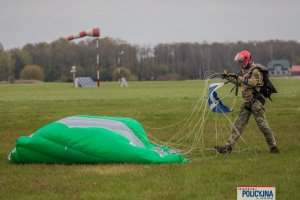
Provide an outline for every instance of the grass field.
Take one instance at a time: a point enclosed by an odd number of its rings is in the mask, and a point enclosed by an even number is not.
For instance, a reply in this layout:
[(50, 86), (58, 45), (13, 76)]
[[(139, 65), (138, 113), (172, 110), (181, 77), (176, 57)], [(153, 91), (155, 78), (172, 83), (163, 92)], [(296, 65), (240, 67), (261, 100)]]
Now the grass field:
[[(0, 84), (0, 199), (171, 199), (183, 199), (226, 200), (236, 199), (236, 186), (276, 186), (276, 199), (296, 200), (300, 198), (299, 190), (300, 186), (300, 122), (300, 80), (279, 78), (272, 80), (280, 93), (273, 95), (273, 102), (266, 103), (267, 118), (274, 132), (281, 152), (276, 155), (269, 154), (267, 146), (252, 117), (242, 137), (251, 147), (243, 151), (235, 151), (229, 155), (217, 155), (211, 151), (195, 153), (188, 155), (190, 162), (186, 164), (152, 164), (148, 165), (138, 164), (61, 165), (33, 164), (24, 165), (12, 164), (7, 161), (7, 156), (13, 148), (18, 137), (24, 135), (29, 135), (41, 127), (49, 123), (68, 116), (84, 114), (107, 116), (118, 116), (135, 118), (143, 125), (150, 138), (156, 138), (163, 142), (172, 136), (180, 127), (176, 126), (163, 129), (153, 129), (174, 124), (188, 118), (191, 114), (195, 103), (203, 94), (203, 81), (155, 82), (130, 82), (129, 88), (120, 88), (116, 82), (102, 83), (100, 88), (82, 88), (74, 89), (71, 84), (59, 83), (35, 84)], [(216, 144), (213, 113), (207, 120), (204, 136), (205, 141), (204, 148), (211, 148)], [(230, 117), (235, 117), (242, 101), (239, 96), (235, 106), (235, 110)], [(245, 144), (240, 140), (240, 149), (244, 148)], [(226, 138), (229, 134), (229, 128), (224, 132)], [(221, 136), (219, 142), (224, 143)]]

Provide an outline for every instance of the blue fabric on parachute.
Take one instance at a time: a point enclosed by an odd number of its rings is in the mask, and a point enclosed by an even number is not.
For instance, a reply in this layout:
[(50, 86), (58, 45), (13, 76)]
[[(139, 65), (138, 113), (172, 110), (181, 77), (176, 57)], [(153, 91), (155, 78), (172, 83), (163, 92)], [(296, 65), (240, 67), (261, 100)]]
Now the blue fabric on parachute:
[(218, 113), (225, 113), (232, 112), (232, 109), (224, 105), (218, 97), (216, 91), (218, 89), (224, 85), (224, 83), (212, 83), (214, 84), (210, 84), (208, 96), (208, 103), (211, 111)]

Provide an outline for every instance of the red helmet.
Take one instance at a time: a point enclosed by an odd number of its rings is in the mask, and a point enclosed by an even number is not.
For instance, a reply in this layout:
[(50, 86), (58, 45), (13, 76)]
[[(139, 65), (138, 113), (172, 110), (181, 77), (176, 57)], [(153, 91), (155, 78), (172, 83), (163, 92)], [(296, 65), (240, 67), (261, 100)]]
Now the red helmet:
[(234, 59), (234, 61), (238, 62), (239, 63), (244, 62), (245, 60), (245, 65), (242, 66), (244, 69), (247, 65), (248, 67), (248, 65), (251, 60), (251, 56), (250, 52), (249, 52), (245, 50), (243, 51), (242, 51), (238, 53), (237, 54)]

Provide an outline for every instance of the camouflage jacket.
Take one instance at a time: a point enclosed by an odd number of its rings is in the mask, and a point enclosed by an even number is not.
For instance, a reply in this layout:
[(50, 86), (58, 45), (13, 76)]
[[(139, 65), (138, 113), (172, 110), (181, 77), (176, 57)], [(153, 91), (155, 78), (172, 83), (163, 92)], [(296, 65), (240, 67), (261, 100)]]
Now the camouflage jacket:
[(238, 81), (239, 85), (242, 89), (242, 97), (244, 101), (245, 102), (249, 102), (253, 99), (253, 95), (254, 89), (259, 92), (262, 85), (263, 87), (263, 76), (261, 72), (257, 69), (255, 64), (253, 61), (250, 68), (246, 70), (243, 70), (243, 75), (238, 77)]

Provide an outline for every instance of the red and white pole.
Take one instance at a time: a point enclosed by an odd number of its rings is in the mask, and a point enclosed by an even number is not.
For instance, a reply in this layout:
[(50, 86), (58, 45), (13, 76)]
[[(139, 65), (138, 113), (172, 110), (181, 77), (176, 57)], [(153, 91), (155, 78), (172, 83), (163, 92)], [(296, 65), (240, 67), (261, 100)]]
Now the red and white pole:
[(96, 58), (97, 76), (97, 85), (99, 88), (100, 84), (100, 66), (99, 49), (99, 45), (100, 29), (98, 28), (93, 28), (92, 30), (86, 31), (82, 31), (77, 34), (69, 36), (66, 38), (68, 42), (69, 41), (79, 38), (86, 37), (86, 36), (97, 37), (96, 42)]
[(100, 61), (99, 54), (99, 39), (96, 39), (96, 47), (97, 55), (96, 59), (97, 67), (96, 65), (97, 69), (97, 85), (99, 88), (100, 84), (100, 68), (99, 59)]

